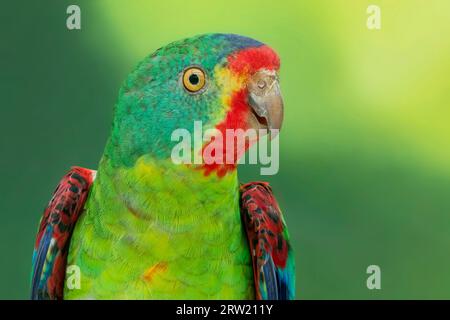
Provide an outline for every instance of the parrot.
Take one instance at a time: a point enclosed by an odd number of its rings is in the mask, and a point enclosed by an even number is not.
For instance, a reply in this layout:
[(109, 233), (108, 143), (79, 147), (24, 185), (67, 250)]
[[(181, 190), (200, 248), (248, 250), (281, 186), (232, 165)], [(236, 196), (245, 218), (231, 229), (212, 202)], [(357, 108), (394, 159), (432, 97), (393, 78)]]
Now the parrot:
[[(74, 166), (61, 179), (41, 218), (32, 256), (31, 300), (91, 299), (108, 300), (179, 300), (207, 299), (216, 300), (295, 300), (295, 269), (294, 256), (285, 221), (271, 187), (267, 182), (240, 183), (237, 174), (238, 160), (236, 155), (230, 163), (174, 163), (172, 156), (173, 145), (172, 132), (182, 127), (192, 134), (194, 121), (200, 121), (204, 127), (221, 131), (243, 129), (281, 129), (284, 107), (279, 84), (280, 57), (270, 46), (251, 38), (235, 34), (207, 33), (175, 41), (158, 49), (143, 59), (126, 78), (121, 87), (113, 111), (113, 122), (97, 170)], [(215, 138), (201, 144), (202, 150)]]

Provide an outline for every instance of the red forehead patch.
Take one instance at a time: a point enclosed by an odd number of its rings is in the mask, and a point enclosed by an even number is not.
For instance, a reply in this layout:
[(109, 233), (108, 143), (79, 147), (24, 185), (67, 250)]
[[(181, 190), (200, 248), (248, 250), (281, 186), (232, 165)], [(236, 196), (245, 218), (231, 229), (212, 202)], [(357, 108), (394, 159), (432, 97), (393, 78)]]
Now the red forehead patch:
[(269, 47), (264, 45), (265, 46), (247, 48), (229, 56), (228, 58), (229, 68), (234, 72), (239, 74), (246, 73), (253, 73), (263, 68), (270, 70), (278, 70), (280, 66), (280, 60), (278, 56), (274, 50)]

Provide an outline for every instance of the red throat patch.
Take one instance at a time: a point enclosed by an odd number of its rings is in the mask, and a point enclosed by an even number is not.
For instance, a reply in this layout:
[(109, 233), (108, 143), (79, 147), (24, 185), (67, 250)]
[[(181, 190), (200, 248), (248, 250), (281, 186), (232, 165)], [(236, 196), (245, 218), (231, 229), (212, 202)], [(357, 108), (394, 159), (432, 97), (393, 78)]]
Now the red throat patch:
[[(247, 127), (247, 120), (249, 116), (247, 101), (247, 89), (242, 89), (242, 90), (235, 92), (231, 98), (230, 109), (223, 121), (216, 126), (216, 129), (221, 133), (224, 138), (222, 142), (222, 146), (220, 149), (216, 149), (216, 152), (221, 152), (224, 160), (231, 157), (226, 153), (232, 153), (233, 163), (218, 163), (204, 164), (202, 167), (206, 176), (215, 171), (218, 177), (223, 177), (227, 172), (235, 170), (237, 161), (248, 148), (249, 146), (246, 142), (245, 150), (238, 150), (237, 145), (237, 139), (234, 139), (234, 147), (231, 149), (227, 148), (226, 131), (228, 129), (233, 129), (235, 130), (240, 128), (246, 131)], [(204, 153), (205, 149), (212, 143), (212, 141), (205, 144), (202, 149), (203, 159), (208, 162)]]
[[(278, 70), (280, 66), (280, 59), (274, 50), (269, 47), (265, 46), (247, 48), (233, 54), (228, 57), (228, 66), (232, 73), (242, 76), (249, 76), (262, 69), (273, 70)], [(222, 133), (225, 138), (227, 129), (239, 129), (248, 130), (248, 119), (250, 115), (250, 107), (247, 101), (248, 89), (244, 87), (232, 94), (230, 101), (230, 109), (226, 115), (225, 119), (215, 127)], [(235, 139), (233, 148), (227, 148), (226, 143), (226, 139), (223, 139), (223, 147), (215, 152), (223, 152), (223, 159), (227, 158), (226, 153), (233, 152), (234, 164), (224, 163), (203, 164), (200, 168), (204, 170), (204, 175), (208, 175), (215, 172), (219, 178), (225, 176), (228, 172), (236, 169), (237, 161), (250, 146), (246, 141), (245, 146), (245, 150), (237, 150), (236, 139)], [(205, 149), (211, 142), (204, 144), (202, 151), (202, 156)]]

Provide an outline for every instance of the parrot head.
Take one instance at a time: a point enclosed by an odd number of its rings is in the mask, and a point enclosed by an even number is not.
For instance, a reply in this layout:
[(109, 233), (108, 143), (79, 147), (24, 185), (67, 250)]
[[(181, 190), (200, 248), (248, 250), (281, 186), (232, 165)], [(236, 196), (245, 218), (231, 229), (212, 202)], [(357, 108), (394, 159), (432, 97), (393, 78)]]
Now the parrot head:
[[(171, 133), (181, 127), (194, 135), (194, 121), (201, 121), (203, 129), (214, 129), (225, 134), (226, 129), (281, 129), (283, 117), (283, 103), (280, 91), (278, 73), (280, 65), (279, 57), (274, 50), (260, 42), (243, 36), (228, 34), (206, 34), (174, 42), (157, 50), (138, 64), (134, 71), (130, 74), (121, 88), (115, 109), (112, 131), (106, 154), (115, 164), (129, 166), (133, 165), (137, 158), (146, 155), (159, 159), (169, 158), (175, 142), (171, 141)], [(217, 169), (221, 175), (234, 168), (235, 164), (224, 166), (209, 166), (205, 172), (209, 173)]]

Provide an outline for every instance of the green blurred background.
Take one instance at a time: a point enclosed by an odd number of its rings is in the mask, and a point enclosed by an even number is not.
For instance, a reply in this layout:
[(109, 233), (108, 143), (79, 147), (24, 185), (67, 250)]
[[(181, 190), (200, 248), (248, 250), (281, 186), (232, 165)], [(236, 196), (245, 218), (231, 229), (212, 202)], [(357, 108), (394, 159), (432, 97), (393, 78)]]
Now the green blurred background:
[[(282, 89), (285, 97), (286, 117), (281, 139), (281, 161), (279, 175), (264, 178), (271, 182), (286, 216), (297, 257), (298, 299), (369, 299), (450, 298), (450, 0), (351, 1), (347, 0), (295, 1), (125, 1), (14, 1), (2, 1), (0, 13), (1, 54), (0, 65), (0, 176), (2, 180), (0, 186), (0, 298), (17, 299), (28, 298), (31, 257), (38, 220), (59, 179), (72, 164), (95, 168), (107, 137), (115, 101), (122, 81), (137, 62), (157, 48), (174, 40), (205, 32), (239, 33), (266, 42), (278, 51), (282, 60)], [(82, 30), (69, 31), (66, 27), (66, 8), (70, 3), (81, 6)], [(366, 286), (366, 267), (372, 264), (381, 266), (382, 290), (368, 290)], [(378, 4), (382, 11), (382, 30), (368, 30), (366, 9), (369, 4)], [(261, 179), (258, 167), (245, 167), (241, 172), (242, 181)]]

